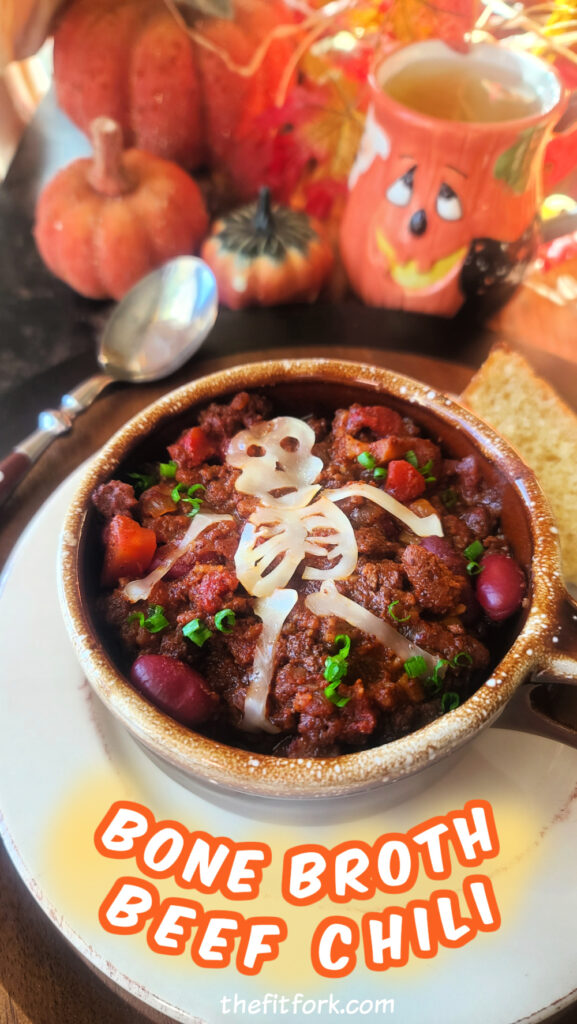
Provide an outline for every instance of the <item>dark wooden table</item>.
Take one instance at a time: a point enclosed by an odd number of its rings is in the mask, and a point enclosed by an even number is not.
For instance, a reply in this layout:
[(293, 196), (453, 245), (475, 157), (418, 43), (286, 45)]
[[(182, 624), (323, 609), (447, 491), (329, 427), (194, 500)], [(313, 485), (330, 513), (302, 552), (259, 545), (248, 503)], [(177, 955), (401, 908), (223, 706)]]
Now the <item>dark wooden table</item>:
[[(174, 385), (221, 366), (276, 355), (327, 355), (377, 363), (414, 376), (440, 388), (459, 392), (488, 351), (496, 336), (470, 323), (441, 321), (366, 309), (353, 302), (337, 306), (252, 311), (241, 315), (223, 311), (201, 353), (173, 379), (153, 386), (111, 389), (76, 423), (71, 434), (56, 441), (0, 514), (0, 566), (5, 561), (24, 526), (56, 487), (127, 418)], [(48, 101), (25, 138), (0, 194), (0, 229), (4, 244), (0, 248), (0, 454), (31, 432), (40, 409), (55, 405), (64, 391), (95, 370), (94, 339), (110, 307), (80, 299), (47, 273), (37, 257), (31, 235), (33, 203), (39, 186), (57, 166), (86, 148), (86, 144)], [(139, 1024), (149, 1018), (142, 1010), (131, 1006), (81, 961), (35, 903), (0, 844), (0, 1023), (12, 1024)], [(577, 410), (577, 374), (572, 363), (534, 345), (534, 338), (526, 350), (535, 366), (550, 379)], [(577, 1011), (573, 1007), (551, 1018), (561, 1024), (577, 1021)]]

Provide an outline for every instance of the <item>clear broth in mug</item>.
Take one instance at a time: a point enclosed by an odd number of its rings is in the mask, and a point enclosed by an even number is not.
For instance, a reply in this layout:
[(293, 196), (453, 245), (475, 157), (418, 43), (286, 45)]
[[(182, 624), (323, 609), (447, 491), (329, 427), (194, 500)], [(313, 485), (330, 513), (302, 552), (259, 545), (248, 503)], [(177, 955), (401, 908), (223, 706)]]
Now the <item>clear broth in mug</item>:
[(498, 67), (493, 63), (476, 61), (468, 65), (455, 60), (431, 59), (416, 62), (399, 70), (384, 82), (382, 88), (390, 96), (405, 106), (426, 115), (450, 121), (485, 123), (514, 120), (539, 113), (542, 108), (539, 98), (531, 87), (512, 68)]

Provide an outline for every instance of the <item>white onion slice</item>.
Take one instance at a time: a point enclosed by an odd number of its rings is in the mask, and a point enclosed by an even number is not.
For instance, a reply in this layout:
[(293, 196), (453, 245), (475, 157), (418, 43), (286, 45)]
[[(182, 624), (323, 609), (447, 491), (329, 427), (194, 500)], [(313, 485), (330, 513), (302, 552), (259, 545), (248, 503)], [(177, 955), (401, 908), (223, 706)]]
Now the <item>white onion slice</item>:
[(434, 513), (425, 517), (419, 517), (396, 499), (379, 488), (365, 483), (359, 482), (350, 484), (338, 489), (328, 489), (323, 492), (324, 496), (333, 501), (339, 501), (351, 496), (361, 496), (376, 503), (406, 525), (416, 536), (444, 536), (440, 518)]
[(433, 669), (438, 659), (407, 639), (388, 623), (354, 601), (339, 593), (333, 581), (324, 581), (319, 591), (306, 597), (305, 605), (314, 614), (320, 616), (336, 616), (365, 633), (373, 636), (387, 648), (393, 651), (404, 661), (416, 656), (424, 657), (428, 669)]
[(272, 733), (280, 731), (267, 719), (266, 706), (274, 665), (274, 648), (286, 618), (297, 600), (297, 591), (292, 589), (276, 590), (272, 595), (258, 599), (255, 603), (254, 612), (262, 620), (263, 628), (257, 644), (244, 706), (244, 715), (240, 726), (248, 731), (263, 730)]
[(182, 539), (167, 554), (165, 560), (145, 577), (137, 580), (130, 581), (122, 588), (124, 596), (132, 603), (148, 599), (155, 584), (160, 581), (176, 561), (184, 555), (199, 535), (208, 527), (219, 521), (234, 521), (232, 516), (226, 515), (203, 513), (199, 513), (192, 519), (191, 523)]

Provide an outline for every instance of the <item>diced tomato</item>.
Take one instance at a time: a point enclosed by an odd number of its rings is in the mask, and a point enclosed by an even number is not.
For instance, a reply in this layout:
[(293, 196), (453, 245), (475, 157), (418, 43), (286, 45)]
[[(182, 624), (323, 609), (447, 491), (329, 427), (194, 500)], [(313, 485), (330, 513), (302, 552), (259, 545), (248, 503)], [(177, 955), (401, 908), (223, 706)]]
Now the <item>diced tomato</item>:
[(412, 501), (421, 495), (426, 490), (426, 483), (423, 476), (415, 467), (405, 460), (394, 460), (389, 463), (385, 489), (390, 494), (399, 501), (404, 502)]
[(191, 428), (184, 433), (175, 444), (167, 447), (171, 458), (178, 463), (179, 467), (189, 468), (201, 465), (206, 459), (217, 454), (217, 445), (199, 426)]
[(118, 514), (111, 519), (105, 531), (105, 550), (102, 582), (103, 586), (114, 586), (121, 577), (139, 578), (144, 575), (153, 559), (157, 543), (154, 531), (143, 527), (130, 517)]
[(218, 567), (218, 569), (205, 573), (201, 578), (194, 595), (199, 611), (213, 614), (226, 605), (238, 585), (238, 579), (234, 573), (222, 567)]
[(401, 416), (393, 410), (383, 406), (362, 406), (354, 403), (350, 408), (347, 421), (347, 432), (354, 434), (363, 429), (369, 429), (378, 437), (384, 437), (391, 434), (398, 435), (403, 433), (403, 422)]

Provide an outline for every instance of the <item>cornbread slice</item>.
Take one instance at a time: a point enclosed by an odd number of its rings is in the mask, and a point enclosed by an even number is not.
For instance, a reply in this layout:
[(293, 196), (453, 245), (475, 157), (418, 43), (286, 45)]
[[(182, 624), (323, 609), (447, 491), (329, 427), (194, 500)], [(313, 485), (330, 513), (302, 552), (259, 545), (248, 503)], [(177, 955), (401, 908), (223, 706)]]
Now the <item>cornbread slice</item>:
[(564, 573), (567, 579), (577, 583), (577, 415), (567, 406), (550, 385), (536, 374), (524, 357), (503, 343), (498, 343), (460, 396), (463, 403), (487, 422), (513, 445), (527, 464), (533, 469), (550, 503), (559, 528)]

